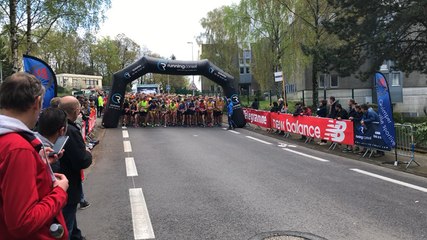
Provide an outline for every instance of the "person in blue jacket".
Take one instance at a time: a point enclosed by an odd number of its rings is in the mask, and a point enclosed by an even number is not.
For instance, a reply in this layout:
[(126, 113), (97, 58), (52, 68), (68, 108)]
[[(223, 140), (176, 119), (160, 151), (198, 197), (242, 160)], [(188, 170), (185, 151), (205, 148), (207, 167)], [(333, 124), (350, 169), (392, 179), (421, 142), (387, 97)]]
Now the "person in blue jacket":
[(232, 119), (233, 111), (233, 103), (229, 97), (227, 100), (227, 112), (229, 128), (228, 128), (229, 130), (234, 129), (234, 123)]

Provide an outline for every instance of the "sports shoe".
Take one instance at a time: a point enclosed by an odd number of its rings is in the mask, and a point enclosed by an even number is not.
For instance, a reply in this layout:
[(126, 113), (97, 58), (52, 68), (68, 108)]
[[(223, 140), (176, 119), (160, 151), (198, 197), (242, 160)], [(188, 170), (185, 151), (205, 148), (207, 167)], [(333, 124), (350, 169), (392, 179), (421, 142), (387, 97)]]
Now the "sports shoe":
[(91, 204), (85, 200), (84, 201), (80, 203), (80, 205), (79, 209), (83, 210), (89, 207)]
[(322, 145), (327, 145), (327, 142), (320, 142), (319, 145), (324, 146)]

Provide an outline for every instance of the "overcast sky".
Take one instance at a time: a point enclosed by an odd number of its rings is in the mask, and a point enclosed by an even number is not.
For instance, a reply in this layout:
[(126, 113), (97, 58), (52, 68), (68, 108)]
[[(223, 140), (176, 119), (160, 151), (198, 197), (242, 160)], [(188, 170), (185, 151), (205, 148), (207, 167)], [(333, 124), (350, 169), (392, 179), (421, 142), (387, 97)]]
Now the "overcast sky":
[(240, 2), (237, 0), (112, 0), (112, 7), (107, 13), (107, 20), (101, 26), (100, 32), (97, 36), (109, 36), (114, 37), (118, 34), (123, 33), (141, 46), (146, 46), (148, 49), (165, 57), (169, 57), (173, 54), (180, 60), (192, 60), (192, 46), (186, 42), (194, 42), (193, 53), (193, 57), (196, 61), (198, 48), (195, 39), (203, 30), (200, 24), (200, 19), (206, 16), (209, 11), (224, 5), (229, 5)]

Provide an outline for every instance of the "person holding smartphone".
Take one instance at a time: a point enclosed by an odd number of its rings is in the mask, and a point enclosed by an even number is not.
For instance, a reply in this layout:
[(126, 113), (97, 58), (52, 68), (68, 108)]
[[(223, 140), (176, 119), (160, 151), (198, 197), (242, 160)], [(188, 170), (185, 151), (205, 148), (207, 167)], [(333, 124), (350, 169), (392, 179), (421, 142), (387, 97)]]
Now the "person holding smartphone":
[[(62, 137), (66, 134), (67, 128), (67, 114), (62, 110), (58, 108), (53, 108), (49, 107), (51, 108), (44, 109), (39, 118), (38, 123), (38, 133), (40, 134), (40, 138), (45, 146), (53, 148), (55, 143), (57, 143), (58, 138)], [(52, 169), (55, 173), (60, 171), (60, 165), (59, 160), (51, 164)], [(60, 151), (55, 154), (59, 154), (64, 151)]]
[[(49, 239), (54, 239), (49, 230), (52, 223), (58, 223), (65, 226), (65, 222), (61, 210), (65, 205), (67, 201), (68, 179), (62, 174), (53, 174), (48, 163), (57, 160), (57, 155), (50, 158), (46, 156), (53, 150), (51, 148), (43, 147), (40, 141), (32, 130), (35, 126), (42, 107), (42, 103), (44, 95), (44, 88), (39, 80), (27, 73), (20, 72), (12, 75), (5, 80), (0, 87), (0, 234), (0, 239), (12, 240), (17, 239), (30, 239), (34, 240)], [(68, 230), (64, 227), (64, 234), (58, 238), (64, 240), (68, 239)]]

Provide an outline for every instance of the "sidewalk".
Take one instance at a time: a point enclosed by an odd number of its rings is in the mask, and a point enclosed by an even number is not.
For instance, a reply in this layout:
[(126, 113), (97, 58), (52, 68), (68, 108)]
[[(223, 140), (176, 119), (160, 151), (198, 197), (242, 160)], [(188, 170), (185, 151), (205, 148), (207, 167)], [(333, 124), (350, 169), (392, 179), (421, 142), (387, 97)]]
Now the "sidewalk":
[(292, 134), (288, 139), (282, 136), (274, 133), (268, 133), (265, 128), (263, 128), (253, 125), (246, 125), (245, 129), (256, 132), (260, 134), (284, 141), (285, 140), (297, 145), (305, 146), (305, 147), (351, 159), (381, 166), (399, 171), (405, 172), (417, 175), (424, 177), (427, 177), (427, 154), (415, 152), (415, 160), (420, 166), (413, 162), (410, 165), (406, 170), (406, 163), (410, 161), (409, 157), (398, 156), (398, 166), (394, 166), (395, 158), (394, 152), (385, 152), (385, 155), (380, 157), (362, 158), (362, 156), (354, 153), (350, 153), (342, 152), (344, 145), (340, 146), (339, 145), (333, 150), (328, 150), (330, 143), (327, 145), (321, 146), (317, 144), (319, 140), (315, 139), (314, 142), (306, 143), (300, 139), (302, 135)]

